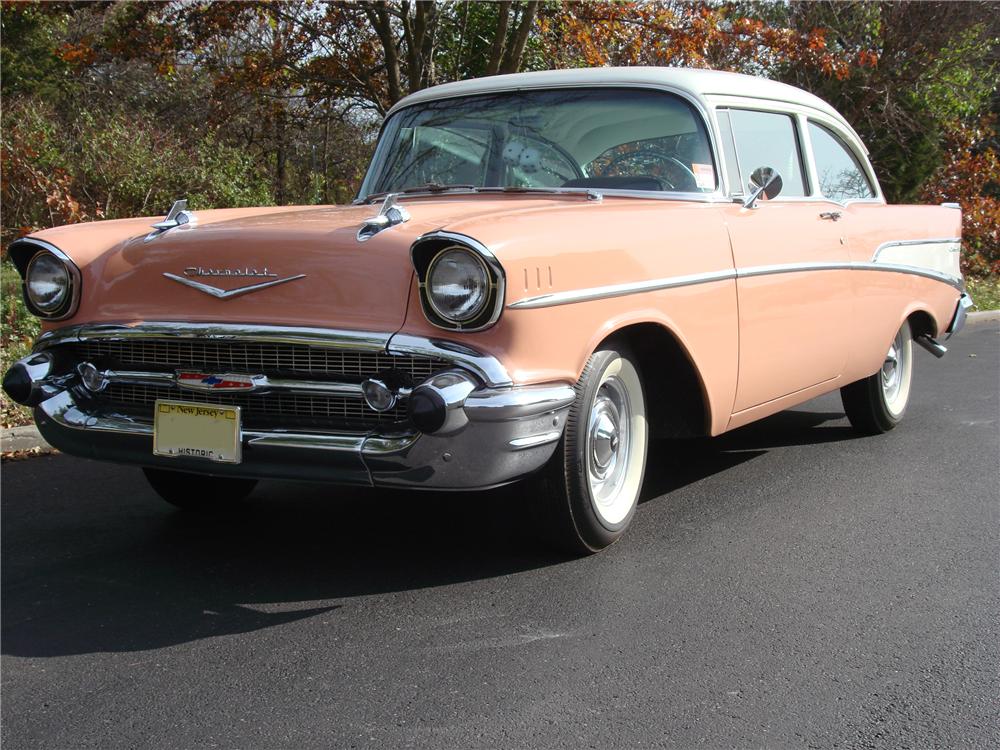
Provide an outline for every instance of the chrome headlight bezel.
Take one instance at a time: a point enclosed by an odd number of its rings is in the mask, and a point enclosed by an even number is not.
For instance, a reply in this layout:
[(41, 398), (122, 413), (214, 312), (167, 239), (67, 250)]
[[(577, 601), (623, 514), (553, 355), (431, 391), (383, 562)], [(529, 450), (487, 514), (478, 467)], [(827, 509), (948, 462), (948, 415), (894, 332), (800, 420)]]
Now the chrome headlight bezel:
[[(447, 330), (472, 332), (484, 330), (497, 322), (502, 311), (505, 291), (505, 276), (502, 266), (489, 249), (470, 237), (442, 231), (420, 236), (411, 248), (411, 258), (417, 275), (420, 303), (427, 320), (436, 327)], [(471, 311), (461, 316), (450, 315), (434, 298), (432, 292), (433, 272), (440, 262), (456, 251), (466, 254), (482, 273), (485, 291), (482, 302)]]
[[(439, 318), (457, 325), (466, 324), (480, 315), (489, 302), (491, 283), (488, 267), (481, 257), (460, 245), (449, 245), (437, 252), (430, 262), (426, 273), (425, 292), (428, 304)], [(452, 257), (471, 264), (469, 276), (474, 275), (478, 277), (477, 281), (478, 291), (470, 292), (466, 301), (471, 303), (474, 294), (478, 294), (479, 298), (464, 314), (455, 314), (447, 310), (435, 290), (436, 284), (436, 273), (443, 263)]]
[[(79, 269), (67, 255), (51, 244), (40, 240), (28, 238), (13, 242), (8, 250), (10, 256), (22, 278), (22, 294), (26, 306), (32, 314), (42, 319), (54, 321), (66, 319), (75, 314), (79, 304), (81, 285), (81, 275)], [(66, 280), (66, 290), (53, 305), (47, 306), (34, 298), (29, 289), (31, 273), (41, 261), (55, 260), (65, 272)]]

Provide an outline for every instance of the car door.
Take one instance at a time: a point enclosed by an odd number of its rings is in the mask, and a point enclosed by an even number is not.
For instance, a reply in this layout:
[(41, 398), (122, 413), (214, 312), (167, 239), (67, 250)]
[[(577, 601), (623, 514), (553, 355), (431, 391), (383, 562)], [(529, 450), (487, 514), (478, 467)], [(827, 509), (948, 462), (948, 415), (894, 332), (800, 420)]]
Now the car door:
[(740, 346), (739, 379), (733, 412), (738, 413), (837, 379), (843, 372), (849, 348), (853, 304), (845, 214), (816, 193), (806, 171), (800, 118), (787, 112), (733, 108), (718, 111), (724, 149), (729, 151), (729, 174), (740, 174), (741, 194), (746, 194), (750, 176), (759, 167), (770, 167), (780, 174), (783, 187), (777, 196), (746, 208), (736, 202), (726, 210), (737, 278)]

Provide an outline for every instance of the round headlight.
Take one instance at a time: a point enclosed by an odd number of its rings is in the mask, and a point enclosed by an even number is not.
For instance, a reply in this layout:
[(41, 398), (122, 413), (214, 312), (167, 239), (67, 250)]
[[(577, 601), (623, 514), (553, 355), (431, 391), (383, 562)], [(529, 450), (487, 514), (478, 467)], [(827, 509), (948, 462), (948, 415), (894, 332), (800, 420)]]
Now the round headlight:
[(71, 273), (66, 264), (50, 252), (41, 252), (30, 261), (25, 276), (25, 287), (29, 301), (42, 314), (54, 314), (67, 304), (71, 293)]
[(433, 259), (428, 269), (426, 285), (427, 299), (436, 314), (448, 321), (459, 323), (473, 319), (482, 312), (489, 298), (490, 277), (485, 263), (475, 254), (457, 246), (444, 249)]

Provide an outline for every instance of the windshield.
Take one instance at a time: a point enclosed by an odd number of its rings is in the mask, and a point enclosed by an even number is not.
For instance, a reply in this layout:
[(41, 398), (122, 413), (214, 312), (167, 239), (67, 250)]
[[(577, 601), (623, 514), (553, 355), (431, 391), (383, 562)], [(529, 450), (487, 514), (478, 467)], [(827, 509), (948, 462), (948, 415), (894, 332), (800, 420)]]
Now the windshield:
[(703, 121), (690, 104), (669, 93), (640, 89), (564, 88), (510, 92), (437, 100), (407, 107), (394, 114), (387, 122), (371, 166), (358, 195), (362, 196), (425, 187), (434, 190), (449, 186), (497, 188), (592, 188), (695, 193), (712, 192), (718, 181)]

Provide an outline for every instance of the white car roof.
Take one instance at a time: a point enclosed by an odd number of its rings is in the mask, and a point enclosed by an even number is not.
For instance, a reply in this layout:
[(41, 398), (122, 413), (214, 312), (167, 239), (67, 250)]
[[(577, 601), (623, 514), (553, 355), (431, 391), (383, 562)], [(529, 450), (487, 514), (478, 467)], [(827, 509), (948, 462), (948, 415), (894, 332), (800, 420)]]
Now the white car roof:
[(705, 69), (635, 66), (554, 70), (485, 77), (448, 83), (421, 90), (404, 98), (391, 108), (389, 114), (399, 109), (413, 104), (444, 98), (528, 88), (548, 88), (574, 86), (617, 85), (661, 86), (681, 91), (700, 101), (707, 111), (712, 108), (706, 97), (715, 96), (731, 96), (791, 103), (820, 111), (837, 120), (853, 132), (846, 120), (831, 106), (821, 99), (799, 88), (760, 77)]

